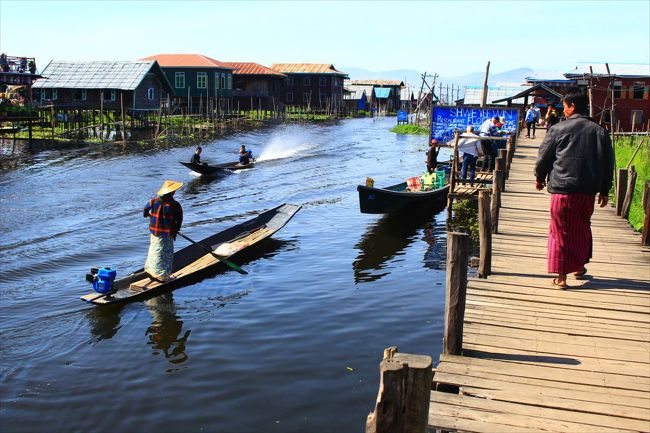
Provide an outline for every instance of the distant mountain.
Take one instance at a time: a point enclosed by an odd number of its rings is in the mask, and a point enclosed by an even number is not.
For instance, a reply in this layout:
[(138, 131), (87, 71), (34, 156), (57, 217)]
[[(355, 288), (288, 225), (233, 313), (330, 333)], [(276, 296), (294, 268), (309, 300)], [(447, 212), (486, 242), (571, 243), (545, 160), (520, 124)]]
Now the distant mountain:
[[(383, 71), (370, 71), (362, 68), (350, 67), (344, 67), (340, 69), (349, 75), (351, 80), (364, 79), (398, 79), (404, 81), (412, 87), (419, 88), (421, 84), (421, 72), (403, 69)], [(534, 71), (531, 68), (525, 67), (515, 69), (495, 74), (491, 73), (488, 78), (488, 84), (492, 86), (502, 83), (524, 83), (527, 76), (531, 76)], [(484, 71), (480, 72), (475, 72), (460, 76), (438, 77), (436, 81), (437, 84), (461, 86), (482, 86), (484, 78)], [(431, 83), (430, 77), (427, 82)], [(427, 73), (434, 73), (430, 71)]]

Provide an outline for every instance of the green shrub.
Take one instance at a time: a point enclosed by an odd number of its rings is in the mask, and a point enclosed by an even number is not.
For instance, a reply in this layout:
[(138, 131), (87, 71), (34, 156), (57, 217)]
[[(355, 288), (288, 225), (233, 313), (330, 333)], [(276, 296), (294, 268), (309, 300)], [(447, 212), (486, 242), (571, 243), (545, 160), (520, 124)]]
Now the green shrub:
[(426, 135), (428, 135), (430, 131), (428, 127), (418, 125), (414, 124), (401, 124), (403, 125), (398, 125), (390, 129), (390, 131), (400, 134)]
[[(633, 198), (628, 219), (631, 226), (638, 232), (642, 229), (644, 217), (644, 210), (642, 206), (642, 201), (644, 186), (645, 182), (650, 181), (650, 139), (646, 136), (632, 137), (617, 138), (615, 142), (616, 169), (627, 167), (628, 163), (636, 168), (637, 176)], [(634, 154), (637, 148), (639, 149), (635, 156)], [(615, 191), (613, 188), (614, 196), (615, 198)]]

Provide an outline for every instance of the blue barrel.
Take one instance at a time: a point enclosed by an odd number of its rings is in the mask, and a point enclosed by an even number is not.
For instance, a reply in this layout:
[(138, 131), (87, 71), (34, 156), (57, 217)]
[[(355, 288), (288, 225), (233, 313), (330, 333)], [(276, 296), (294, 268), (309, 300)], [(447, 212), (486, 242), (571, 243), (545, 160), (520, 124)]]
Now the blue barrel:
[(97, 292), (103, 294), (110, 293), (113, 289), (113, 283), (115, 279), (116, 275), (116, 270), (113, 270), (109, 267), (104, 267), (98, 269), (97, 275), (93, 283), (93, 289)]

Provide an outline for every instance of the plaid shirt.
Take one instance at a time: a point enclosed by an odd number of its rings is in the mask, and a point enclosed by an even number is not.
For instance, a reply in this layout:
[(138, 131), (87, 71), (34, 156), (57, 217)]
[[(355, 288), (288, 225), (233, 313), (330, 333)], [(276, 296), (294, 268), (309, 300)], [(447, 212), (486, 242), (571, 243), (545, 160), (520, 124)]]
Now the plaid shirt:
[(181, 205), (170, 196), (163, 198), (156, 196), (150, 200), (145, 206), (143, 212), (143, 217), (150, 217), (149, 231), (155, 236), (166, 237), (171, 236), (175, 237), (181, 226), (183, 218), (183, 213)]

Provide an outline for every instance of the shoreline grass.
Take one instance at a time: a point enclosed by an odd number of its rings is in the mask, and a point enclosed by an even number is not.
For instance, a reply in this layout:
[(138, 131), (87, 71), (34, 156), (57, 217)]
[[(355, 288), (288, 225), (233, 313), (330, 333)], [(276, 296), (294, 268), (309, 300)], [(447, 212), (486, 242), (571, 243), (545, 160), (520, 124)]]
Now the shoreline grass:
[(400, 134), (421, 135), (428, 135), (430, 131), (428, 127), (418, 125), (414, 124), (401, 124), (403, 125), (398, 125), (390, 129), (390, 131), (396, 133)]
[[(642, 230), (644, 218), (644, 210), (642, 206), (643, 191), (645, 182), (650, 181), (650, 138), (646, 136), (639, 136), (635, 137), (628, 137), (618, 138), (615, 143), (616, 169), (627, 167), (628, 163), (636, 168), (637, 176), (633, 198), (628, 219), (631, 227), (636, 231)], [(640, 148), (632, 160), (632, 158), (638, 146)]]

